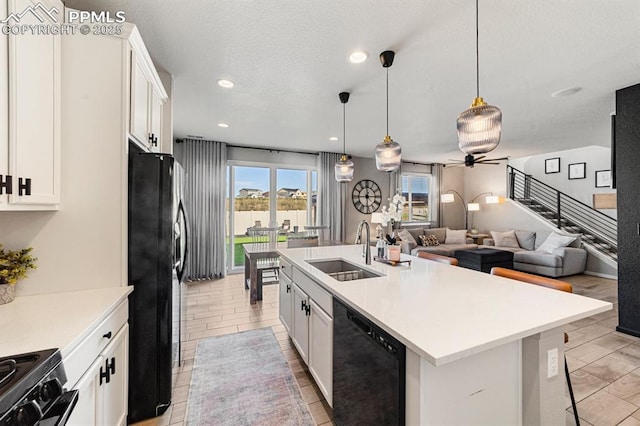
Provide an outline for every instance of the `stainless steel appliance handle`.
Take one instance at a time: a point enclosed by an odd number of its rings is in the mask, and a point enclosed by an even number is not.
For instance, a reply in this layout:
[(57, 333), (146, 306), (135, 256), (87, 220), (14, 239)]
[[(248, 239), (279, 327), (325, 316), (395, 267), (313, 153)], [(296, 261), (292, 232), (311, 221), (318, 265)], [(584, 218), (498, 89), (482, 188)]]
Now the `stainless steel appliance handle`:
[(180, 270), (176, 271), (178, 280), (181, 283), (186, 270), (186, 264), (188, 260), (189, 252), (189, 235), (188, 218), (182, 200), (180, 200), (178, 207), (178, 216), (182, 215), (184, 222), (184, 237), (185, 245), (184, 251), (182, 254), (182, 259), (180, 263)]

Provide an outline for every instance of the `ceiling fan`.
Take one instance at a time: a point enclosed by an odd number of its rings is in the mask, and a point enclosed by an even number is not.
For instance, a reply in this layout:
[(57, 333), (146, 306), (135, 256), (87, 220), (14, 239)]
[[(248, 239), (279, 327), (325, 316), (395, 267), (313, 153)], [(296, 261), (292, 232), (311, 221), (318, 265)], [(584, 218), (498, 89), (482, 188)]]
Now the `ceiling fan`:
[(508, 160), (510, 157), (492, 158), (486, 158), (485, 159), (486, 155), (482, 155), (478, 157), (475, 157), (471, 154), (467, 154), (464, 159), (464, 161), (450, 159), (451, 163), (444, 164), (445, 167), (450, 166), (448, 167), (457, 166), (474, 167), (475, 164), (492, 165), (500, 165), (499, 161)]

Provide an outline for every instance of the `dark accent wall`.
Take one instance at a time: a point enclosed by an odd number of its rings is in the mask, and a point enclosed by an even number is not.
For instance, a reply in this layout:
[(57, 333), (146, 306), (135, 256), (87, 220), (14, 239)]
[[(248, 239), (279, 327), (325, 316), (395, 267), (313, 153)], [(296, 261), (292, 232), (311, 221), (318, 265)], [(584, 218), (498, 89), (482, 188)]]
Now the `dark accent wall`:
[(638, 200), (640, 189), (640, 84), (616, 91), (615, 146), (616, 183), (617, 189), (618, 223), (618, 280), (619, 322), (618, 331), (640, 337), (640, 204)]

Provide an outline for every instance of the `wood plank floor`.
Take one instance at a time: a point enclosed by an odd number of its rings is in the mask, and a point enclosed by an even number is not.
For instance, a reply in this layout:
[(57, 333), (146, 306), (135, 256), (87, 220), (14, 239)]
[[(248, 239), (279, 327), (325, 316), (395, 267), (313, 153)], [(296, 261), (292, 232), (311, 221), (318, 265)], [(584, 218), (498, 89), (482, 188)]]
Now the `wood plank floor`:
[[(583, 275), (563, 278), (574, 285), (574, 293), (612, 302), (614, 310), (569, 324), (566, 329), (570, 337), (565, 349), (582, 425), (609, 425), (640, 426), (640, 339), (616, 332), (617, 320), (617, 281)], [(198, 339), (263, 327), (271, 327), (275, 334), (317, 425), (332, 425), (332, 413), (310, 375), (304, 363), (298, 355), (278, 318), (278, 284), (264, 286), (263, 301), (253, 306), (248, 303), (249, 296), (242, 283), (243, 275), (230, 275), (222, 280), (185, 283), (187, 306), (185, 324), (184, 364), (174, 369), (173, 406), (162, 416), (140, 424), (145, 426), (156, 425), (182, 425), (185, 421), (186, 406), (196, 346)], [(568, 392), (565, 399), (567, 410), (567, 425), (574, 425)]]

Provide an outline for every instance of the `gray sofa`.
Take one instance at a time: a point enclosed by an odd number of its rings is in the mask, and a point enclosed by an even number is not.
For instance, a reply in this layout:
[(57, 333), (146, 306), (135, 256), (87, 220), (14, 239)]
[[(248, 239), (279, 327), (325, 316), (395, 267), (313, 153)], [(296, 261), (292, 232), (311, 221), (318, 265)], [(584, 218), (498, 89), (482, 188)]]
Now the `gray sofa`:
[(485, 238), (480, 248), (495, 248), (500, 250), (511, 251), (514, 253), (514, 269), (525, 272), (552, 277), (559, 277), (582, 273), (586, 267), (587, 252), (582, 247), (580, 236), (576, 236), (576, 240), (566, 247), (557, 248), (551, 253), (536, 251), (544, 242), (551, 233), (550, 231), (539, 231), (537, 232), (516, 230), (515, 232), (520, 248), (497, 246), (492, 238)]
[(407, 229), (417, 242), (420, 235), (435, 235), (438, 239), (440, 245), (432, 246), (421, 246), (408, 241), (401, 241), (400, 244), (402, 253), (410, 254), (416, 256), (421, 251), (447, 256), (453, 256), (453, 253), (457, 250), (470, 249), (474, 249), (478, 247), (471, 238), (466, 238), (466, 244), (445, 244), (446, 234), (446, 228), (424, 228), (420, 226), (407, 226), (403, 229)]

